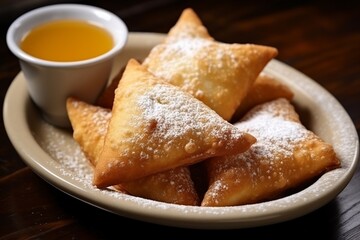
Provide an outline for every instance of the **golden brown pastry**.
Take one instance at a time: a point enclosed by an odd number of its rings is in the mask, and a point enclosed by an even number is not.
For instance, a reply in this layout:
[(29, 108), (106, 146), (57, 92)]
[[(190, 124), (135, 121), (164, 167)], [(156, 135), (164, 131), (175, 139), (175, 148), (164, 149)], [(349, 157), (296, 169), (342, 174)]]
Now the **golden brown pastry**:
[(234, 122), (238, 121), (240, 118), (252, 108), (257, 105), (263, 103), (280, 98), (285, 98), (292, 101), (294, 95), (290, 88), (286, 85), (282, 83), (274, 78), (264, 73), (260, 73), (254, 83), (251, 87), (238, 108), (233, 116), (231, 121)]
[(176, 41), (182, 38), (186, 38), (190, 37), (195, 38), (201, 38), (211, 40), (215, 40), (209, 34), (207, 29), (203, 24), (201, 20), (194, 10), (190, 8), (185, 8), (187, 9), (184, 9), (176, 23), (170, 30), (165, 40), (167, 42)]
[(209, 187), (202, 201), (202, 206), (220, 206), (239, 205), (259, 202), (277, 198), (287, 191), (310, 181), (329, 170), (340, 167), (340, 163), (331, 145), (325, 142), (312, 132), (308, 130), (300, 123), (299, 118), (293, 107), (288, 100), (281, 98), (255, 107), (236, 125), (240, 130), (248, 132), (257, 138), (257, 142), (251, 146), (249, 150), (244, 153), (213, 158), (205, 162), (209, 179)]
[(145, 198), (163, 202), (185, 205), (190, 205), (195, 206), (200, 204), (200, 200), (197, 193), (193, 180), (192, 180), (190, 171), (188, 166), (183, 166), (172, 169), (158, 173), (132, 181), (119, 184), (128, 192), (132, 195)]
[(252, 135), (243, 132), (226, 121), (204, 104), (189, 94), (153, 75), (135, 60), (131, 59), (128, 63), (115, 93), (112, 115), (105, 138), (103, 150), (99, 155), (94, 174), (93, 184), (101, 188), (120, 183), (132, 181), (156, 173), (196, 163), (210, 157), (233, 153), (245, 152), (256, 140)]
[[(188, 167), (178, 167), (178, 168), (159, 173), (134, 181), (113, 186), (118, 190), (136, 196), (163, 202), (187, 205), (199, 205), (199, 198), (195, 189)], [(103, 148), (104, 141), (111, 115), (111, 111), (107, 109), (89, 104), (74, 98), (67, 98), (67, 107), (68, 113), (73, 129), (73, 136), (89, 161), (94, 167), (96, 164), (97, 156)]]
[(107, 131), (108, 123), (111, 117), (111, 110), (97, 106), (91, 105), (87, 103), (72, 97), (69, 97), (66, 102), (66, 107), (69, 118), (72, 126), (73, 132), (73, 138), (79, 145), (84, 154), (90, 162), (93, 167), (97, 164), (97, 155), (101, 152), (103, 145), (104, 138)]
[(236, 110), (259, 74), (271, 59), (277, 55), (277, 49), (272, 47), (253, 44), (229, 44), (216, 41), (210, 36), (198, 17), (192, 9), (185, 9), (177, 22), (169, 32), (167, 37), (164, 42), (155, 46), (144, 60), (143, 65), (156, 76), (164, 79), (174, 85), (178, 86), (206, 104), (226, 120), (230, 120)]

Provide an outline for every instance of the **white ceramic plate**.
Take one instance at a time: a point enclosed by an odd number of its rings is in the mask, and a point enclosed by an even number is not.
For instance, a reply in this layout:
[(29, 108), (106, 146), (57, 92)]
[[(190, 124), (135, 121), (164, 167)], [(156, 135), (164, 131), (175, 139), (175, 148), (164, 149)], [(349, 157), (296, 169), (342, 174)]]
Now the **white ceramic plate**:
[[(266, 225), (285, 221), (302, 216), (324, 205), (337, 196), (345, 187), (353, 175), (358, 161), (359, 145), (357, 133), (352, 121), (346, 112), (336, 99), (323, 88), (311, 79), (294, 69), (276, 60), (272, 60), (264, 71), (285, 83), (294, 91), (295, 95), (294, 101), (305, 125), (333, 145), (342, 163), (342, 167), (325, 174), (315, 182), (304, 190), (280, 199), (263, 203), (231, 207), (209, 207), (183, 206), (158, 202), (131, 196), (108, 190), (101, 190), (94, 188), (91, 184), (91, 169), (69, 131), (56, 128), (43, 121), (38, 111), (34, 106), (28, 95), (24, 78), (21, 71), (16, 77), (8, 90), (4, 104), (3, 113), (5, 128), (12, 143), (26, 163), (41, 177), (59, 189), (72, 196), (92, 205), (125, 217), (171, 226), (194, 228), (224, 229), (235, 228), (242, 228)], [(142, 59), (147, 55), (150, 49), (164, 38), (164, 34), (148, 33), (130, 33), (128, 42), (117, 62), (117, 68), (121, 68), (127, 61), (131, 57)]]

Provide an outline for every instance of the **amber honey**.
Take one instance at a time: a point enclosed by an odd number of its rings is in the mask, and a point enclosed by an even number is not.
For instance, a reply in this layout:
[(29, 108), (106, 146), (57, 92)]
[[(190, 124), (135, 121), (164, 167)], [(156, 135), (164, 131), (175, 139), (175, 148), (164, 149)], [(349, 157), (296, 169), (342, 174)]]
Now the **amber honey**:
[(22, 50), (31, 55), (38, 58), (51, 61), (67, 62), (72, 61), (80, 61), (96, 57), (107, 52), (112, 48), (114, 43), (112, 37), (108, 31), (94, 24), (80, 20), (55, 20), (38, 26), (32, 29), (29, 33), (25, 35), (21, 42), (20, 46)]

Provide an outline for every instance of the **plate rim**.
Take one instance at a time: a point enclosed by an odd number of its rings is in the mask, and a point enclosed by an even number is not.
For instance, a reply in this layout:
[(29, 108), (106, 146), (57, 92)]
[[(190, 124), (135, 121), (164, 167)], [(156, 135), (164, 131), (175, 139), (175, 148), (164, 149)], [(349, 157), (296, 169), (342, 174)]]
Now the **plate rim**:
[[(354, 141), (353, 158), (337, 185), (331, 188), (331, 194), (319, 194), (310, 206), (306, 201), (298, 203), (290, 209), (282, 208), (281, 204), (271, 211), (254, 213), (249, 211), (257, 204), (242, 206), (224, 207), (220, 210), (215, 207), (208, 207), (200, 210), (198, 206), (174, 206), (174, 204), (161, 203), (151, 200), (142, 199), (139, 202), (137, 197), (129, 196), (122, 201), (116, 198), (107, 195), (99, 194), (100, 190), (86, 189), (78, 185), (74, 179), (60, 174), (60, 169), (52, 169), (46, 162), (51, 161), (51, 157), (39, 146), (31, 132), (27, 113), (34, 107), (27, 93), (25, 82), (21, 71), (17, 74), (6, 93), (3, 108), (3, 119), (6, 131), (11, 142), (24, 161), (34, 172), (56, 188), (74, 197), (91, 205), (122, 216), (138, 220), (170, 226), (190, 228), (209, 229), (221, 229), (244, 228), (262, 226), (287, 221), (307, 214), (326, 204), (340, 193), (350, 181), (356, 169), (359, 157), (359, 141), (355, 127), (350, 117), (341, 105), (329, 92), (316, 82), (297, 70), (274, 58), (265, 69), (270, 73), (279, 76), (278, 70), (282, 69), (308, 82), (310, 86), (322, 91), (336, 106), (350, 126), (348, 130), (352, 135)], [(140, 32), (130, 32), (128, 42), (125, 47), (135, 47), (139, 44), (153, 44), (162, 40), (166, 35), (162, 33)], [(282, 199), (270, 201), (269, 203), (284, 200)]]

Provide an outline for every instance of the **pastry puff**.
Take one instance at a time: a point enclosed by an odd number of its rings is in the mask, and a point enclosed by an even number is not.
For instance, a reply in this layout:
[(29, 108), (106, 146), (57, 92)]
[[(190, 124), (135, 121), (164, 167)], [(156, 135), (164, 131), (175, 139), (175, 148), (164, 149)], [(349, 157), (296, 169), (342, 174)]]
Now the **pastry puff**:
[(107, 131), (108, 123), (111, 117), (111, 110), (101, 107), (92, 105), (85, 102), (79, 100), (73, 97), (69, 97), (66, 102), (66, 107), (68, 115), (73, 131), (73, 138), (78, 144), (84, 154), (93, 167), (97, 164), (97, 155), (102, 151), (104, 138)]
[(272, 47), (253, 44), (229, 44), (216, 41), (208, 35), (206, 29), (196, 15), (191, 9), (185, 9), (177, 22), (169, 32), (167, 37), (164, 42), (153, 47), (148, 56), (144, 59), (143, 64), (146, 68), (156, 76), (164, 79), (174, 85), (178, 86), (206, 104), (226, 120), (229, 121), (259, 74), (271, 59), (275, 57), (278, 53), (277, 49)]
[(130, 59), (123, 74), (115, 93), (112, 115), (105, 138), (104, 146), (98, 157), (97, 165), (95, 167), (93, 183), (100, 188), (131, 181), (157, 173), (198, 162), (211, 157), (232, 153), (245, 152), (256, 140), (252, 135), (243, 132), (226, 121), (204, 104), (179, 88), (163, 81), (149, 72), (134, 59)]
[[(116, 185), (113, 187), (122, 192), (136, 196), (163, 202), (187, 205), (199, 205), (199, 198), (195, 189), (188, 167), (180, 167), (156, 174), (134, 181)], [(67, 109), (73, 130), (73, 137), (80, 147), (92, 166), (96, 165), (97, 156), (103, 147), (104, 141), (111, 115), (111, 111), (107, 109), (89, 104), (71, 97), (67, 99)]]
[(201, 206), (226, 206), (247, 204), (274, 199), (289, 191), (313, 180), (329, 170), (340, 167), (340, 163), (331, 145), (325, 142), (312, 132), (308, 130), (300, 123), (298, 115), (289, 101), (281, 98), (257, 106), (248, 112), (242, 120), (235, 124), (238, 128), (255, 136), (257, 140), (246, 153), (213, 158), (205, 162), (209, 179), (209, 186), (202, 201)]
[(289, 100), (293, 99), (294, 94), (288, 86), (277, 80), (271, 76), (261, 72), (251, 87), (233, 116), (231, 122), (235, 122), (245, 115), (249, 110), (257, 105), (279, 98), (285, 98)]
[(183, 10), (183, 11), (175, 25), (171, 28), (165, 40), (167, 42), (176, 41), (182, 38), (186, 38), (190, 37), (195, 38), (201, 38), (211, 40), (215, 40), (209, 34), (207, 29), (203, 24), (201, 20), (198, 16), (194, 11), (194, 10), (190, 8), (187, 8)]

